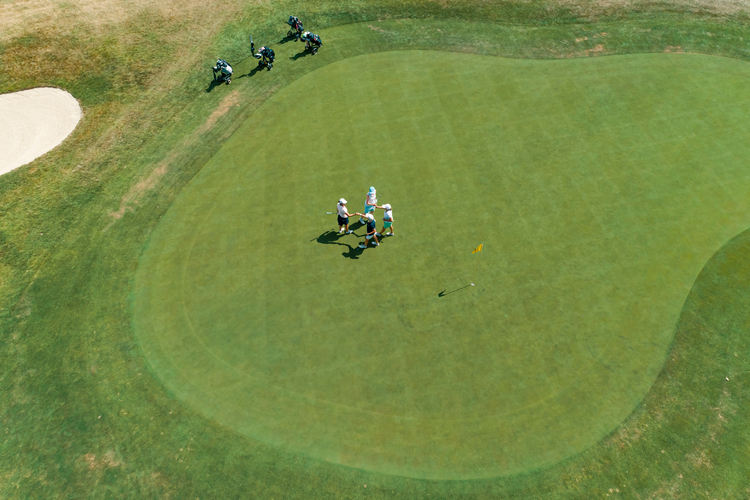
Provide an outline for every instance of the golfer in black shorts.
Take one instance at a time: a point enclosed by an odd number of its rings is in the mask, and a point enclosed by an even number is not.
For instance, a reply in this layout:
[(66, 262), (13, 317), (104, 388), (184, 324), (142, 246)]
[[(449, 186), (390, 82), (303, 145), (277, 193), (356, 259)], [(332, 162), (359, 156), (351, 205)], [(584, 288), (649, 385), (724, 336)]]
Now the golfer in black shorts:
[(373, 240), (374, 246), (379, 246), (378, 239), (376, 235), (376, 222), (373, 215), (371, 213), (365, 214), (361, 214), (357, 213), (354, 215), (360, 215), (366, 222), (367, 233), (365, 237), (365, 242), (361, 243), (359, 246), (360, 249), (366, 249), (368, 244), (370, 240)]
[(350, 234), (354, 231), (349, 230), (348, 223), (349, 225), (349, 217), (355, 215), (348, 213), (346, 206), (347, 201), (342, 197), (337, 204), (337, 217), (340, 228), (339, 235), (346, 230), (346, 234)]

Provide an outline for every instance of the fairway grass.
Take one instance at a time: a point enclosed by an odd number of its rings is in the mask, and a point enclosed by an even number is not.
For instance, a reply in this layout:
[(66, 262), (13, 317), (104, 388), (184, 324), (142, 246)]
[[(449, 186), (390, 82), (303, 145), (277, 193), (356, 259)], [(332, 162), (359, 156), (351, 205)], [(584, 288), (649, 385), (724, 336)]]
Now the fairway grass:
[[(193, 190), (192, 183), (208, 183), (207, 174), (220, 172), (211, 161), (238, 129), (297, 80), (337, 62), (355, 61), (357, 56), (413, 49), (529, 59), (568, 59), (599, 55), (684, 51), (750, 60), (750, 29), (743, 17), (714, 17), (655, 6), (652, 10), (609, 11), (606, 5), (557, 8), (548, 3), (323, 0), (314, 4), (242, 4), (243, 15), (217, 8), (210, 18), (178, 14), (170, 18), (133, 11), (132, 19), (92, 35), (81, 24), (64, 24), (76, 16), (57, 17), (58, 32), (31, 34), (0, 45), (0, 62), (9, 70), (0, 74), (1, 92), (55, 84), (81, 100), (84, 118), (75, 132), (57, 149), (32, 163), (0, 177), (0, 498), (745, 498), (750, 496), (750, 346), (747, 301), (750, 299), (750, 237), (748, 231), (715, 243), (718, 251), (709, 258), (709, 239), (737, 223), (738, 211), (745, 205), (729, 197), (704, 208), (723, 218), (699, 234), (698, 225), (685, 224), (684, 240), (677, 247), (704, 250), (708, 261), (692, 283), (680, 270), (680, 280), (688, 283), (664, 363), (649, 390), (625, 420), (582, 451), (550, 465), (484, 479), (428, 480), (373, 471), (394, 462), (374, 463), (372, 448), (362, 454), (362, 469), (341, 464), (352, 456), (318, 459), (325, 448), (295, 449), (310, 442), (268, 443), (277, 438), (265, 431), (265, 442), (238, 431), (229, 420), (206, 418), (211, 409), (186, 401), (184, 379), (154, 368), (165, 359), (149, 354), (136, 306), (144, 298), (143, 276), (135, 277), (157, 247), (161, 220), (169, 220)], [(720, 196), (690, 183), (702, 179), (710, 186), (723, 182), (726, 194), (736, 194), (744, 184), (735, 170), (741, 132), (726, 125), (736, 123), (746, 101), (731, 103), (741, 73), (705, 56), (692, 72), (677, 72), (678, 58), (668, 71), (677, 76), (678, 93), (702, 112), (696, 118), (688, 111), (667, 128), (644, 127), (661, 146), (658, 152), (614, 151), (633, 165), (650, 155), (671, 156), (680, 143), (667, 141), (668, 135), (692, 127), (707, 135), (683, 138), (685, 153), (700, 159), (699, 145), (716, 149), (704, 164), (715, 168), (718, 181), (693, 167), (679, 172), (680, 191), (656, 207), (659, 198), (638, 200), (666, 218), (640, 243), (622, 242), (632, 255), (632, 244), (652, 252), (656, 240), (668, 237), (680, 210), (668, 211), (678, 193), (704, 196), (708, 203)], [(365, 189), (376, 181), (385, 201), (427, 203), (412, 194), (389, 191), (389, 180), (336, 176), (347, 193), (303, 193), (308, 198), (293, 198), (283, 225), (256, 234), (265, 240), (311, 234), (304, 249), (313, 261), (353, 278), (352, 265), (373, 269), (378, 260), (411, 250), (417, 256), (422, 242), (412, 245), (408, 239), (425, 233), (431, 220), (396, 205), (396, 237), (349, 260), (349, 248), (323, 242), (335, 241), (318, 227), (332, 223), (330, 195), (347, 197), (357, 210)], [(471, 279), (474, 233), (458, 241), (451, 233), (460, 229), (439, 227), (446, 254), (421, 264), (421, 271), (435, 279), (401, 301), (420, 306), (429, 300), (467, 300), (446, 281)], [(500, 251), (512, 250), (510, 240), (486, 239), (473, 298), (499, 293), (487, 285), (511, 270), (550, 286), (550, 293), (533, 297), (521, 312), (530, 315), (536, 303), (549, 304), (559, 284), (499, 261)], [(353, 346), (370, 336), (403, 345), (407, 339), (379, 331), (376, 323), (367, 333), (363, 318), (356, 334), (339, 343), (338, 331), (325, 332), (320, 346), (335, 340), (337, 352), (361, 356), (337, 359), (366, 375), (389, 355), (376, 343), (354, 353)], [(286, 29), (281, 22), (293, 11), (325, 41), (317, 57), (298, 57), (300, 44), (278, 43)], [(271, 41), (279, 56), (273, 72), (251, 72), (258, 62), (248, 58), (247, 33), (262, 44)], [(222, 56), (236, 68), (232, 86), (210, 86), (210, 65)], [(258, 148), (243, 161), (241, 173), (251, 172), (253, 161), (279, 160), (275, 149), (292, 147), (287, 143)], [(281, 367), (299, 355), (288, 347), (267, 345), (274, 356), (260, 367)], [(585, 185), (613, 195), (609, 213), (628, 221), (614, 189), (592, 177)], [(606, 117), (590, 114), (592, 137), (605, 139), (618, 130)], [(325, 394), (329, 400), (369, 401), (361, 397), (373, 382), (359, 378), (350, 393)], [(670, 163), (654, 171), (647, 192), (667, 186)], [(290, 169), (305, 178), (304, 159), (287, 154), (280, 176)], [(243, 234), (248, 259), (273, 259), (258, 252), (259, 242)], [(278, 278), (297, 269), (308, 278), (317, 272), (284, 260)], [(374, 293), (399, 278), (378, 268)], [(593, 86), (580, 93), (608, 105), (610, 94)], [(380, 380), (415, 380), (414, 375), (388, 368)], [(644, 113), (666, 113), (645, 81), (644, 94), (654, 105)], [(307, 305), (289, 302), (290, 320), (298, 324)], [(325, 374), (320, 373), (296, 387), (319, 391)], [(349, 325), (365, 313), (355, 302), (341, 321)], [(304, 131), (304, 119), (312, 114), (296, 108), (293, 132)], [(452, 189), (427, 181), (445, 200), (460, 198)], [(686, 198), (683, 201), (698, 222), (712, 219)], [(297, 190), (264, 174), (257, 185)], [(656, 75), (665, 103), (675, 107), (665, 79)], [(321, 200), (320, 218), (300, 219), (314, 211), (305, 200)], [(518, 352), (547, 347), (530, 335)], [(412, 328), (435, 326), (406, 310)], [(458, 265), (444, 276), (438, 270), (454, 254)], [(712, 109), (705, 108), (710, 88), (696, 89), (699, 81), (714, 88)], [(213, 252), (202, 239), (193, 259)], [(475, 187), (483, 200), (491, 186), (483, 180)], [(303, 298), (326, 309), (334, 306), (316, 297)], [(233, 362), (239, 357), (225, 346), (220, 355)], [(518, 71), (511, 60), (487, 63)], [(554, 214), (552, 201), (531, 200)], [(530, 251), (522, 258), (543, 263), (543, 258)], [(657, 361), (646, 346), (644, 366)], [(542, 134), (526, 151), (550, 140)], [(294, 380), (262, 374), (282, 385)], [(228, 325), (244, 313), (219, 319)], [(465, 176), (476, 175), (490, 167), (484, 164)], [(432, 447), (445, 453), (444, 437)], [(270, 411), (279, 411), (273, 400), (264, 401)], [(684, 284), (667, 283), (670, 294)], [(328, 273), (320, 281), (329, 288), (332, 278)], [(398, 57), (383, 64), (398, 69)], [(306, 320), (310, 329), (318, 328), (316, 318)], [(585, 197), (574, 202), (600, 206)], [(451, 365), (479, 370), (469, 362)], [(507, 176), (509, 182), (536, 179)], [(633, 186), (646, 186), (646, 179), (635, 179)], [(698, 255), (686, 255), (686, 261), (698, 263)], [(367, 299), (358, 287), (354, 300)], [(450, 347), (445, 337), (433, 345)], [(640, 228), (653, 222), (633, 220)], [(646, 383), (634, 373), (630, 381)]]
[[(153, 369), (174, 393), (205, 415), (249, 437), (299, 453), (375, 472), (433, 479), (466, 479), (515, 474), (555, 463), (593, 445), (625, 419), (648, 391), (660, 370), (685, 298), (705, 262), (727, 241), (750, 225), (750, 175), (747, 171), (749, 101), (745, 91), (750, 69), (745, 62), (694, 55), (647, 55), (560, 61), (528, 61), (429, 51), (387, 52), (339, 61), (312, 72), (275, 94), (241, 127), (177, 199), (152, 236), (136, 279), (135, 313), (138, 338)], [(335, 218), (325, 215), (343, 195), (357, 211), (369, 184), (379, 188), (380, 202), (393, 204), (398, 236), (363, 252), (356, 248), (364, 233), (337, 237)], [(481, 263), (470, 251), (481, 242), (485, 248)], [(476, 279), (477, 288), (462, 289)]]

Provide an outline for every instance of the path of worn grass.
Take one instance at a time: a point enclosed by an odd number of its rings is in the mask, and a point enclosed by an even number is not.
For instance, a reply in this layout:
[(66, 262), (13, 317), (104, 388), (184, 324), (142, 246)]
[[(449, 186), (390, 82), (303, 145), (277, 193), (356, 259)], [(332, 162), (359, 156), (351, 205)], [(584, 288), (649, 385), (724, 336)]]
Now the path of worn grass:
[[(232, 92), (198, 93), (209, 83), (192, 66), (180, 73), (185, 82), (182, 92), (154, 91), (139, 107), (113, 106), (93, 117), (99, 125), (110, 120), (112, 133), (101, 141), (91, 128), (77, 138), (87, 146), (84, 164), (73, 143), (27, 169), (2, 177), (4, 305), (2, 378), (4, 395), (1, 418), (5, 429), (0, 467), (4, 496), (38, 497), (71, 496), (190, 497), (297, 497), (366, 496), (412, 498), (430, 496), (565, 498), (604, 496), (610, 488), (645, 495), (699, 496), (708, 491), (727, 498), (746, 493), (747, 440), (746, 343), (741, 305), (744, 297), (744, 243), (720, 252), (696, 283), (675, 336), (674, 353), (649, 394), (633, 415), (608, 439), (553, 469), (503, 479), (434, 483), (366, 473), (329, 464), (246, 440), (209, 422), (171, 398), (148, 372), (132, 335), (127, 299), (139, 253), (148, 235), (172, 199), (233, 131), (267, 96), (310, 70), (342, 58), (378, 50), (443, 47), (478, 53), (537, 57), (674, 50), (745, 56), (746, 29), (739, 23), (693, 23), (688, 19), (653, 15), (646, 19), (593, 25), (505, 26), (442, 21), (370, 22), (375, 29), (352, 26), (317, 59), (267, 74), (248, 85), (224, 87)], [(246, 55), (245, 36), (223, 36), (218, 43), (228, 52)], [(117, 122), (111, 117), (131, 113)], [(245, 106), (231, 105), (239, 97)], [(602, 41), (593, 36), (608, 33)]]

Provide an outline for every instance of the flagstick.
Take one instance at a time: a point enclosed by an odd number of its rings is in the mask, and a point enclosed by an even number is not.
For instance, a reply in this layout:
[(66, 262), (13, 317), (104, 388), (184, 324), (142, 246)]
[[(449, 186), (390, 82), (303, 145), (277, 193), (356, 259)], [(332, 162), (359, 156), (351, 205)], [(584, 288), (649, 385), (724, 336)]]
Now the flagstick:
[[(476, 278), (477, 273), (478, 271), (479, 261), (483, 252), (483, 243), (479, 246), (482, 246), (482, 250), (478, 253), (480, 253), (480, 257), (477, 260), (477, 264), (475, 268), (475, 272), (474, 277)], [(475, 286), (474, 280), (473, 281), (472, 279), (471, 286)]]

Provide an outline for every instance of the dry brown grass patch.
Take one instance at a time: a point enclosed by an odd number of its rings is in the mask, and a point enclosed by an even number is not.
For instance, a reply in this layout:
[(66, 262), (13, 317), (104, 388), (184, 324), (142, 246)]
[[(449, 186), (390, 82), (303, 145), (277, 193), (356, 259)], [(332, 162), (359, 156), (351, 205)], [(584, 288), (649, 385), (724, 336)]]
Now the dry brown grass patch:
[(223, 116), (233, 107), (240, 107), (239, 98), (239, 91), (235, 90), (223, 98), (221, 102), (202, 126), (198, 129), (197, 133), (200, 134), (204, 133), (214, 126), (219, 118)]
[(115, 450), (110, 450), (98, 458), (95, 454), (89, 453), (82, 456), (90, 471), (99, 470), (110, 468), (119, 467), (122, 463), (116, 456)]
[(646, 498), (663, 500), (670, 499), (679, 499), (683, 498), (679, 491), (682, 484), (682, 480), (681, 477), (676, 477), (669, 481), (665, 482), (655, 491), (649, 494)]
[[(94, 34), (107, 35), (111, 27), (131, 21), (137, 26), (137, 18), (144, 13), (155, 15), (172, 23), (183, 23), (194, 24), (199, 32), (202, 24), (213, 26), (213, 19), (225, 20), (247, 3), (231, 0), (187, 0), (183, 1), (167, 0), (160, 2), (153, 2), (145, 0), (70, 0), (62, 2), (54, 0), (22, 0), (18, 1), (0, 3), (0, 42), (29, 33), (82, 28), (86, 31)], [(255, 4), (266, 4), (265, 0), (250, 1)], [(184, 35), (191, 36), (196, 34), (192, 31)]]
[(614, 435), (610, 437), (606, 443), (606, 446), (616, 447), (619, 449), (623, 449), (630, 446), (641, 439), (644, 430), (641, 425), (649, 426), (647, 424), (643, 424), (639, 422), (633, 422), (620, 428)]
[(386, 30), (377, 26), (371, 25), (373, 24), (367, 24), (368, 28), (374, 31), (376, 31), (382, 33), (388, 33), (392, 34), (396, 32)]
[[(131, 187), (121, 200), (120, 206), (118, 210), (109, 214), (113, 219), (117, 220), (121, 219), (124, 214), (129, 211), (133, 211), (135, 206), (147, 192), (154, 188), (158, 182), (166, 173), (170, 164), (174, 158), (173, 154), (157, 166), (148, 177), (139, 181)], [(112, 225), (110, 224), (104, 229), (107, 229)]]
[(178, 146), (145, 177), (135, 183), (122, 198), (118, 210), (108, 214), (113, 220), (105, 227), (105, 231), (110, 228), (112, 224), (123, 217), (126, 212), (133, 211), (145, 194), (154, 188), (166, 173), (177, 158), (180, 151), (199, 140), (201, 135), (214, 126), (220, 118), (227, 114), (233, 108), (239, 108), (240, 104), (239, 92), (235, 90), (226, 96), (202, 125), (191, 134), (184, 138)]
[(690, 12), (705, 12), (717, 15), (731, 15), (750, 12), (750, 0), (673, 0), (665, 2), (653, 0), (592, 0), (588, 1), (574, 0), (558, 0), (549, 4), (549, 8), (566, 7), (579, 16), (594, 18), (626, 11), (657, 9), (682, 10)]

